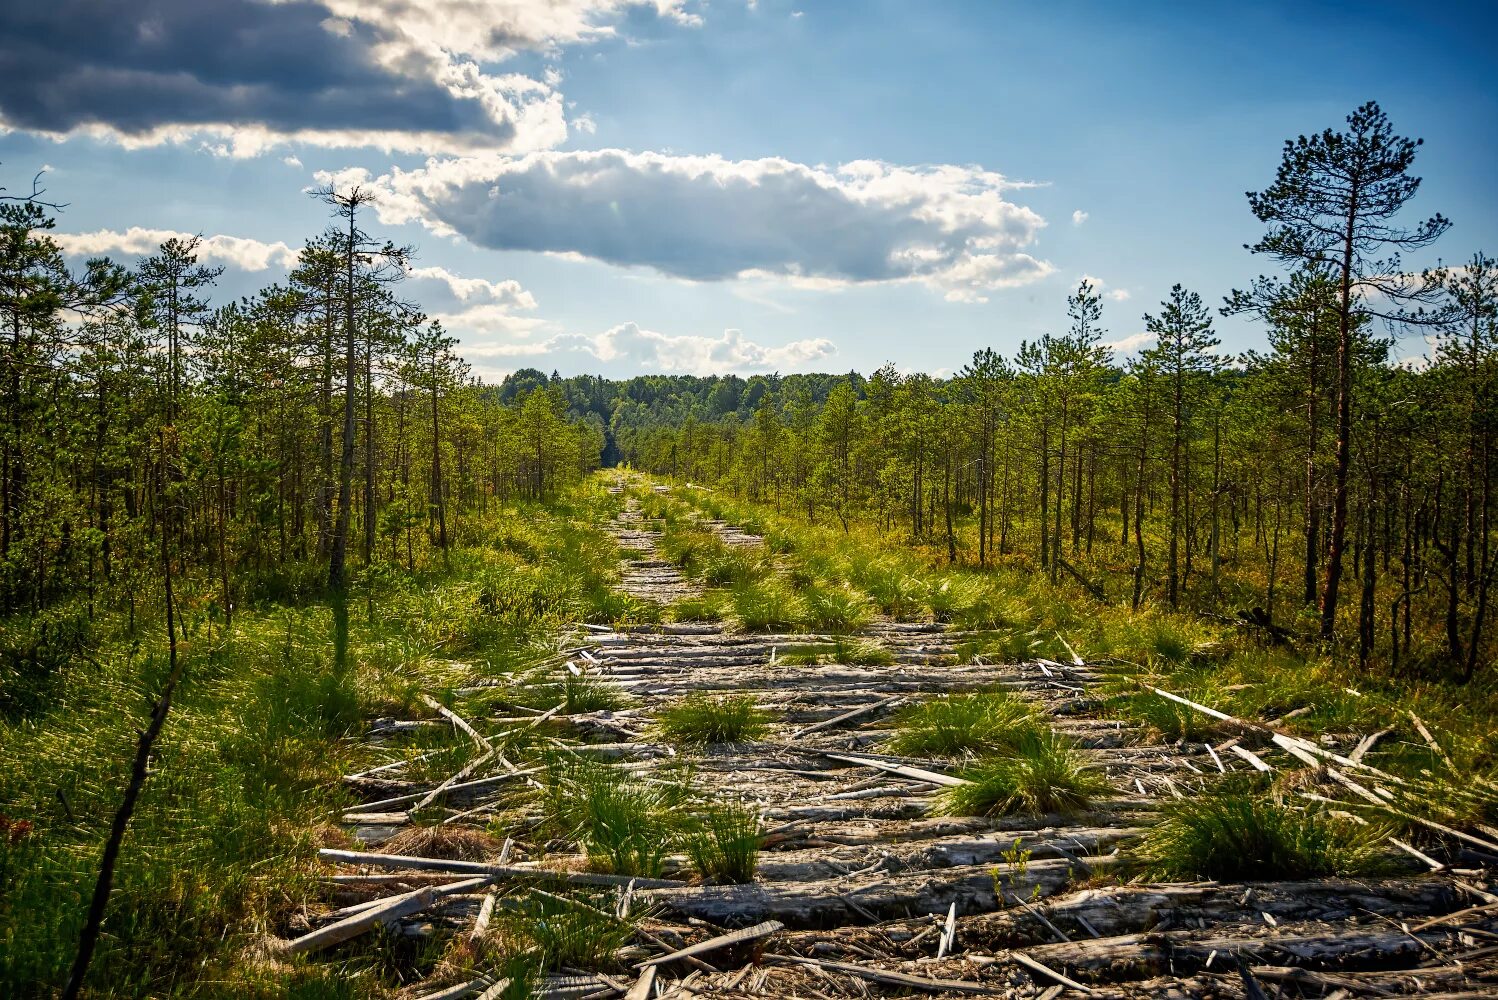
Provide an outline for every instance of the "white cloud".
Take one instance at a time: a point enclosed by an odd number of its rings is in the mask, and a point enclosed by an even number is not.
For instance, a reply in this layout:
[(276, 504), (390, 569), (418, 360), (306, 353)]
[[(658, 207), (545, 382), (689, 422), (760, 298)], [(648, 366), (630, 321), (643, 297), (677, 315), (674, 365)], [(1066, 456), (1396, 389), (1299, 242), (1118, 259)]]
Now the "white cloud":
[(736, 161), (717, 156), (688, 156), (609, 149), (597, 151), (539, 152), (520, 157), (492, 155), (433, 160), (415, 171), (396, 170), (371, 182), (381, 195), (375, 206), (388, 225), (417, 221), (439, 235), (462, 235), (479, 246), (577, 256), (621, 266), (642, 266), (682, 279), (704, 282), (754, 276), (822, 287), (881, 282), (920, 281), (956, 300), (981, 300), (987, 290), (1026, 284), (1052, 273), (1054, 267), (1026, 252), (1046, 222), (1036, 213), (1005, 198), (1008, 191), (1028, 186), (975, 167), (942, 166), (902, 167), (865, 159), (830, 168), (772, 158)]
[(1107, 298), (1113, 301), (1120, 302), (1130, 300), (1131, 294), (1127, 289), (1117, 288), (1109, 291), (1105, 293)]
[[(113, 253), (144, 256), (156, 253), (162, 243), (169, 239), (190, 240), (194, 234), (176, 231), (132, 227), (125, 231), (103, 230), (76, 234), (60, 233), (50, 234), (64, 253), (80, 256), (99, 256)], [(248, 271), (262, 271), (274, 266), (288, 268), (294, 266), (299, 251), (280, 241), (268, 242), (247, 238), (218, 234), (202, 238), (197, 252), (200, 260), (221, 262)]]
[[(778, 346), (769, 346), (746, 339), (739, 330), (728, 329), (719, 337), (665, 334), (641, 328), (634, 322), (625, 322), (594, 336), (568, 333), (554, 335), (543, 340), (516, 340), (484, 344), (465, 339), (464, 354), (477, 359), (534, 359), (539, 363), (556, 367), (562, 359), (583, 364), (603, 363), (633, 372), (659, 372), (693, 374), (738, 373), (803, 370), (836, 354), (833, 342), (820, 338), (796, 341)], [(460, 330), (457, 318), (443, 323)]]
[(303, 166), (302, 161), (295, 155), (288, 155), (283, 157), (282, 162), (286, 165), (300, 170)]
[(437, 280), (445, 283), (452, 294), (465, 303), (471, 299), (488, 300), (492, 303), (507, 308), (534, 309), (537, 305), (534, 296), (514, 279), (507, 279), (496, 282), (481, 278), (464, 277), (453, 273), (439, 266), (412, 267), (408, 273), (412, 278)]
[(1117, 353), (1124, 354), (1136, 353), (1156, 340), (1156, 335), (1147, 331), (1143, 331), (1112, 341), (1102, 343), (1100, 346), (1110, 349)]
[(1090, 214), (1085, 211), (1079, 209), (1073, 211), (1071, 218), (1074, 226), (1080, 226), (1088, 220)]

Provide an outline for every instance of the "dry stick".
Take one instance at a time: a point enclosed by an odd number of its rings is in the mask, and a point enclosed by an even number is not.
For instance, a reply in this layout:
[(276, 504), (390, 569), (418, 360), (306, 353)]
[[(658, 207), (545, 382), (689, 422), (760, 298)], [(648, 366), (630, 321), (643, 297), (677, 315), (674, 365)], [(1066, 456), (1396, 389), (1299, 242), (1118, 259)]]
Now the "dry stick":
[(492, 743), (473, 728), (469, 723), (456, 713), (428, 695), (422, 693), (420, 697), (423, 702), (443, 716), (449, 719), (453, 724), (466, 733), (484, 750), (490, 751), (494, 749)]
[(949, 908), (945, 922), (939, 941), (937, 955), (938, 960), (942, 959), (951, 949), (955, 943), (956, 929), (956, 911), (957, 903), (954, 901)]
[(966, 785), (972, 783), (965, 779), (909, 766), (896, 764), (872, 758), (832, 753), (823, 751), (822, 756), (860, 766), (884, 770), (905, 777), (951, 787)]
[(626, 995), (624, 1000), (648, 1000), (657, 974), (657, 966), (649, 965), (644, 968), (639, 977)]
[(666, 955), (649, 959), (639, 964), (643, 966), (659, 965), (763, 937), (784, 929), (784, 924), (776, 920), (769, 920), (747, 928), (714, 937)]
[(1028, 912), (1039, 920), (1063, 942), (1070, 942), (1071, 938), (1067, 935), (1038, 909), (1017, 895), (1011, 892), (1011, 898)]
[(169, 671), (167, 679), (153, 706), (148, 727), (140, 732), (130, 776), (123, 799), (114, 817), (101, 859), (100, 868), (84, 927), (80, 936), (79, 949), (62, 996), (64, 1000), (76, 1000), (81, 990), (98, 938), (111, 891), (115, 868), (123, 839), (145, 781), (151, 752), (166, 720), (174, 691), (181, 678), (185, 664), (178, 659), (171, 563), (168, 543), (170, 528), (163, 509), (160, 537), (161, 541), (169, 654)]
[(1020, 952), (1011, 952), (1010, 957), (1031, 972), (1043, 975), (1062, 985), (1080, 992), (1089, 994), (1094, 992), (1091, 988), (1073, 980)]
[(451, 775), (424, 795), (406, 811), (408, 816), (412, 816), (427, 806), (453, 785), (465, 779), (495, 756), (496, 751), (491, 749), (473, 760), (457, 772)]
[(1457, 768), (1451, 759), (1436, 741), (1423, 722), (1413, 711), (1408, 711), (1409, 716), (1420, 734), (1431, 748), (1442, 760), (1450, 771), (1457, 773)]
[(893, 696), (872, 704), (858, 707), (831, 718), (799, 730), (791, 734), (791, 739), (798, 739), (824, 729), (829, 728), (862, 715), (879, 709), (901, 700), (900, 696)]

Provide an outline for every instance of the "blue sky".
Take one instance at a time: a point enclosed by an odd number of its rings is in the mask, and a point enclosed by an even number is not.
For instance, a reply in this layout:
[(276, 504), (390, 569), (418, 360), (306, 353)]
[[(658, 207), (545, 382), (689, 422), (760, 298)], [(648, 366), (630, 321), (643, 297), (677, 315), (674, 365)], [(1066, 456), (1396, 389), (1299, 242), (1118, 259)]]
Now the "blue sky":
[[(0, 182), (14, 190), (45, 165), (50, 194), (67, 203), (59, 238), (76, 260), (95, 252), (132, 260), (166, 232), (202, 233), (211, 258), (228, 266), (219, 295), (225, 300), (281, 278), (288, 255), (327, 224), (326, 212), (303, 191), (325, 179), (372, 185), (381, 199), (370, 230), (420, 247), (419, 270), (405, 291), (459, 335), (475, 370), (490, 378), (523, 365), (577, 372), (869, 370), (888, 360), (905, 369), (951, 372), (984, 345), (1012, 354), (1021, 339), (1064, 326), (1064, 299), (1084, 274), (1102, 283), (1109, 340), (1137, 346), (1142, 318), (1178, 280), (1213, 301), (1272, 266), (1241, 249), (1259, 234), (1242, 192), (1270, 183), (1284, 138), (1338, 124), (1360, 102), (1378, 99), (1401, 132), (1426, 138), (1417, 166), (1426, 181), (1409, 217), (1440, 211), (1456, 222), (1429, 259), (1498, 251), (1497, 7), (1491, 4), (852, 2), (697, 0), (328, 0), (141, 0), (124, 15), (104, 0), (61, 0), (0, 13)], [(1228, 350), (1260, 346), (1262, 332), (1235, 319), (1219, 323)]]

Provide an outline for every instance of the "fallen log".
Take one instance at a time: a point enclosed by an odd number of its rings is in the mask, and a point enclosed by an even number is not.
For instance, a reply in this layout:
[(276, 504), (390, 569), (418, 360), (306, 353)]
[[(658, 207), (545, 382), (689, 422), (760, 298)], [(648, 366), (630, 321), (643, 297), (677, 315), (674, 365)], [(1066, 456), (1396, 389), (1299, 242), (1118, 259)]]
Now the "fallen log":
[(953, 992), (974, 995), (1005, 996), (1010, 992), (1006, 986), (966, 981), (928, 978), (846, 962), (831, 961), (788, 955), (766, 956), (766, 961), (776, 964), (809, 966), (845, 974), (881, 984), (918, 989), (934, 993)]
[(633, 883), (637, 888), (668, 889), (686, 886), (682, 881), (585, 872), (566, 872), (530, 867), (495, 865), (478, 862), (381, 854), (334, 849), (319, 849), (319, 856), (324, 860), (355, 865), (371, 865), (380, 867), (459, 872), (490, 876), (496, 879), (526, 880), (581, 885), (608, 886), (627, 886)]

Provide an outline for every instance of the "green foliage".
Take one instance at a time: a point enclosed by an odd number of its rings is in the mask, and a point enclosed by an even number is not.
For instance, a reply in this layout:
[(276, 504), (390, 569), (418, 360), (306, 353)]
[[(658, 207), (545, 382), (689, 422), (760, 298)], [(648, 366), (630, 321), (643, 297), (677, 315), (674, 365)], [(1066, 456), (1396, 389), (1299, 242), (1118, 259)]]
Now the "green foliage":
[(938, 696), (905, 709), (896, 716), (895, 732), (885, 744), (892, 752), (913, 756), (934, 756), (953, 757), (967, 754), (1012, 751), (1035, 740), (1045, 727), (1033, 709), (1022, 699), (1003, 691)]
[(694, 747), (755, 740), (769, 730), (769, 716), (750, 695), (714, 696), (695, 692), (673, 703), (658, 714), (656, 729), (662, 738), (676, 745)]
[[(631, 933), (630, 925), (603, 908), (609, 905), (607, 898), (581, 895), (568, 897), (534, 893), (505, 907), (499, 919), (500, 932), (521, 949), (535, 948), (539, 967), (547, 972), (561, 972), (568, 969), (601, 970), (615, 966), (614, 953), (625, 944)], [(504, 970), (512, 980), (517, 976), (513, 967)], [(517, 996), (527, 996), (529, 991), (517, 991)]]
[(549, 761), (541, 794), (546, 827), (561, 836), (576, 840), (587, 854), (590, 867), (596, 871), (631, 876), (660, 877), (667, 853), (680, 825), (679, 808), (686, 799), (687, 786), (638, 779), (612, 767), (576, 755), (560, 753)]
[(729, 805), (709, 808), (698, 824), (688, 831), (683, 838), (683, 848), (694, 870), (703, 881), (721, 884), (742, 884), (752, 882), (763, 841), (763, 828), (757, 811), (745, 805)]
[(969, 783), (944, 789), (939, 795), (935, 811), (947, 815), (976, 816), (1069, 814), (1088, 810), (1096, 798), (1108, 792), (1108, 785), (1094, 772), (1087, 770), (1084, 759), (1062, 738), (1050, 733), (1026, 739), (1006, 754), (982, 758), (960, 773)]
[(1169, 880), (1207, 879), (1233, 881), (1377, 875), (1391, 870), (1390, 858), (1382, 845), (1390, 831), (1376, 824), (1362, 825), (1318, 810), (1295, 808), (1261, 793), (1230, 792), (1172, 803), (1162, 822), (1150, 829), (1132, 854), (1147, 877)]

